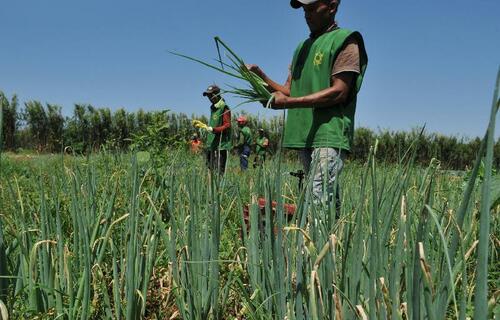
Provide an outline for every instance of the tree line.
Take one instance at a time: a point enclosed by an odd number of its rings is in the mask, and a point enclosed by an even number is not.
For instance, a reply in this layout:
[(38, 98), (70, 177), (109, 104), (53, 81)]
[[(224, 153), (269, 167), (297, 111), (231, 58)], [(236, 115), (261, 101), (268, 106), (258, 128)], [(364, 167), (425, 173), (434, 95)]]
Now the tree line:
[[(108, 108), (97, 108), (89, 104), (75, 104), (72, 116), (63, 116), (61, 106), (48, 103), (44, 104), (38, 101), (28, 101), (21, 106), (16, 95), (9, 98), (0, 91), (0, 105), (3, 113), (2, 142), (3, 150), (17, 151), (25, 149), (51, 153), (60, 152), (72, 152), (80, 154), (86, 154), (104, 149), (111, 151), (124, 151), (132, 149), (143, 149), (151, 147), (154, 142), (156, 148), (187, 146), (192, 135), (196, 132), (191, 123), (195, 119), (208, 123), (206, 116), (187, 115), (182, 113), (174, 113), (167, 110), (159, 111), (145, 111), (141, 109), (136, 112), (131, 112), (122, 108), (112, 111)], [(376, 132), (367, 128), (356, 128), (350, 159), (365, 161), (370, 147), (377, 141), (377, 159), (391, 163), (398, 162), (412, 144), (416, 147), (415, 162), (425, 166), (434, 158), (440, 159), (443, 168), (462, 170), (472, 165), (480, 144), (480, 138), (468, 139), (423, 132), (417, 129), (406, 131), (382, 131)], [(283, 128), (283, 119), (277, 116), (269, 118), (259, 118), (253, 115), (247, 114), (250, 128), (256, 133), (258, 128), (263, 128), (270, 141), (270, 152), (274, 154), (279, 146)], [(500, 168), (500, 140), (496, 140), (495, 149), (495, 168)]]

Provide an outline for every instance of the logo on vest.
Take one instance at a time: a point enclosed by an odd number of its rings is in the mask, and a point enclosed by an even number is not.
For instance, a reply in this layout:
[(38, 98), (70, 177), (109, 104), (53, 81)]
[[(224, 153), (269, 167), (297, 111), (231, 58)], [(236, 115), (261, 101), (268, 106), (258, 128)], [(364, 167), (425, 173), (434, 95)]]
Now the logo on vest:
[(324, 55), (322, 52), (316, 52), (315, 56), (314, 57), (313, 63), (316, 67), (317, 66), (321, 65), (323, 61)]

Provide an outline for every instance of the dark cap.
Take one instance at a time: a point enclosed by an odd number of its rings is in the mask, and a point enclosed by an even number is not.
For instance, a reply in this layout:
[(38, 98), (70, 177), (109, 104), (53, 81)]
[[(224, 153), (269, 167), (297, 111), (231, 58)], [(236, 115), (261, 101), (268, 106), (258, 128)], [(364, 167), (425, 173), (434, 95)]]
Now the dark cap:
[(220, 89), (217, 85), (213, 84), (214, 85), (210, 85), (203, 93), (203, 96), (205, 96), (213, 94), (218, 94), (220, 93)]
[(310, 4), (318, 1), (320, 0), (291, 0), (290, 3), (291, 7), (295, 9), (301, 8), (303, 5), (308, 4)]

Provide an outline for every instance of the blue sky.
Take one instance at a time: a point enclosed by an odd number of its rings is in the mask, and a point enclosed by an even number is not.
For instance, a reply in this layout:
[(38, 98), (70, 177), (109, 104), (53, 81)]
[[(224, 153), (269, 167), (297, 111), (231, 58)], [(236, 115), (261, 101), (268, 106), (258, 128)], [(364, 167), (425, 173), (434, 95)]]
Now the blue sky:
[[(283, 83), (295, 46), (309, 34), (301, 10), (291, 10), (287, 0), (253, 0), (175, 1), (171, 0), (117, 1), (87, 0), (83, 1), (51, 0), (43, 1), (1, 0), (0, 23), (0, 89), (8, 95), (17, 94), (21, 101), (36, 100), (62, 105), (65, 115), (72, 115), (73, 103), (89, 103), (97, 107), (124, 108), (131, 111), (170, 109), (177, 112), (202, 114), (207, 112), (208, 103), (200, 94), (211, 82), (236, 84), (232, 80), (200, 65), (178, 58), (166, 52), (172, 50), (209, 60), (217, 57), (213, 37), (218, 35), (249, 63), (259, 64), (269, 76)], [(340, 26), (361, 31), (364, 36), (369, 57), (369, 64), (364, 84), (360, 93), (356, 118), (357, 124), (375, 129), (406, 130), (426, 124), (428, 131), (465, 137), (482, 136), (487, 123), (496, 73), (500, 64), (500, 0), (395, 1), (343, 0), (337, 19)], [(241, 107), (245, 111), (265, 116), (282, 114), (277, 111), (264, 111), (259, 104)], [(235, 105), (238, 101), (227, 96), (228, 103)]]

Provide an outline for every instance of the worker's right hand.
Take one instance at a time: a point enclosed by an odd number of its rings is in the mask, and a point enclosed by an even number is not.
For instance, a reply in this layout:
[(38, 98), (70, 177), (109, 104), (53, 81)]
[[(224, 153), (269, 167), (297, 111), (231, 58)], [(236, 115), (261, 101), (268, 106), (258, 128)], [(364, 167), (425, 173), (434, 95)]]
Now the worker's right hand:
[(212, 129), (212, 128), (208, 126), (204, 123), (198, 120), (193, 120), (192, 123), (196, 128), (203, 129), (209, 131), (208, 127), (209, 128)]
[(272, 96), (271, 108), (276, 110), (285, 109), (289, 106), (291, 98), (288, 96), (279, 91), (277, 91), (272, 93), (273, 97)]

